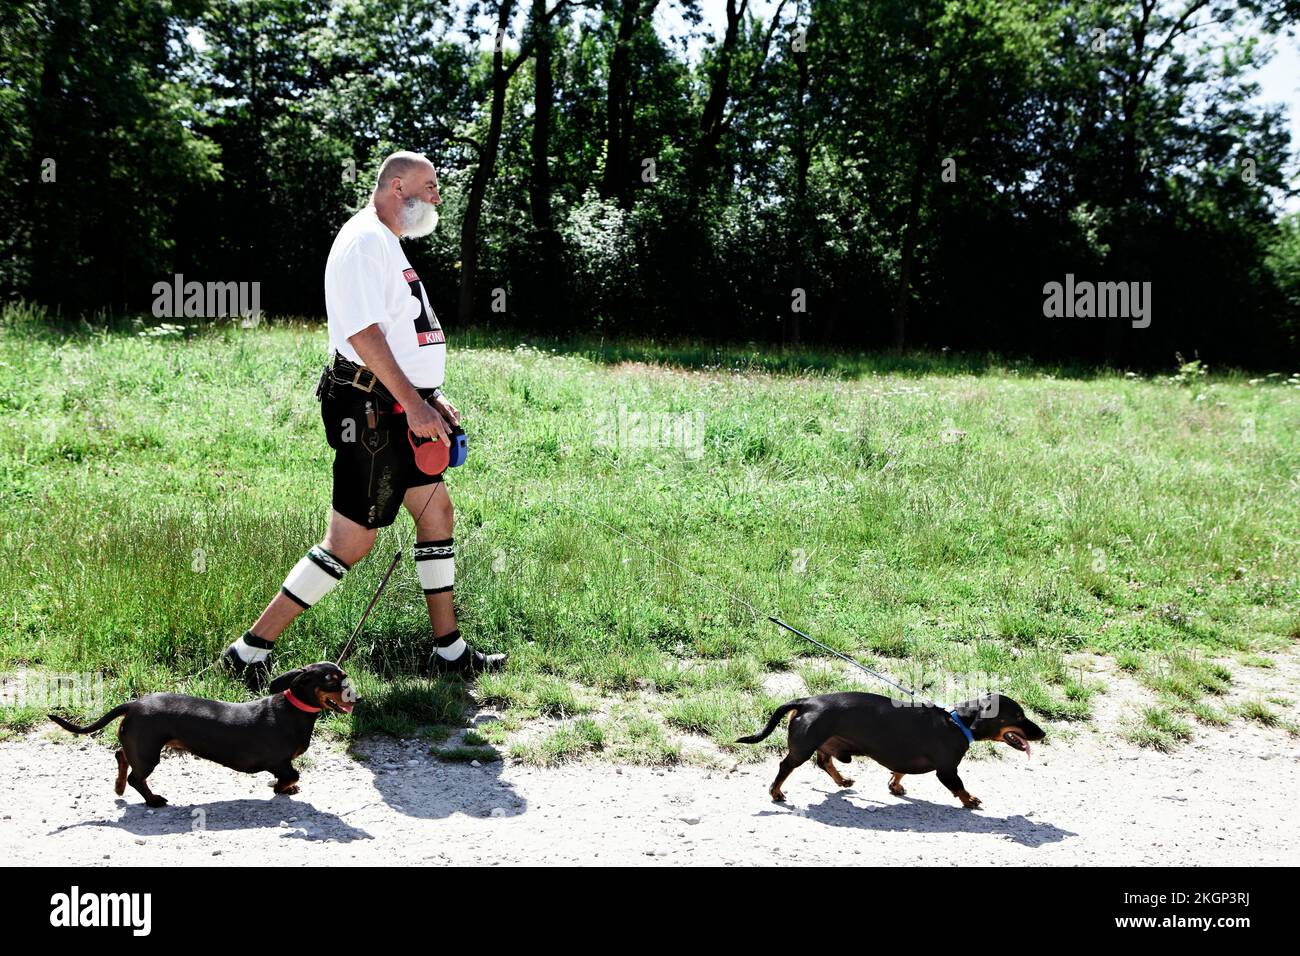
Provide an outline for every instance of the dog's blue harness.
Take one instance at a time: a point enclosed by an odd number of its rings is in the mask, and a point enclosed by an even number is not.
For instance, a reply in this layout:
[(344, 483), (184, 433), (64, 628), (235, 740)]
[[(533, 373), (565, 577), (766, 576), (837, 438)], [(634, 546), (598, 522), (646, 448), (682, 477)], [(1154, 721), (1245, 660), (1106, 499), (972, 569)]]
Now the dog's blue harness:
[(973, 744), (974, 740), (973, 733), (963, 722), (955, 710), (948, 710), (947, 712), (950, 719), (962, 732), (969, 744)]

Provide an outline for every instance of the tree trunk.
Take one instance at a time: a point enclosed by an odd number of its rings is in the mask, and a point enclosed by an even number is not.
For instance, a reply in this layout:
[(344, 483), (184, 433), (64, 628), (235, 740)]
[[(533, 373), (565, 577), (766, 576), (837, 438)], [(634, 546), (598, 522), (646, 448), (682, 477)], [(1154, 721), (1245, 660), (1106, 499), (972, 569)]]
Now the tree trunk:
[(892, 337), (892, 347), (900, 352), (906, 345), (906, 329), (910, 304), (913, 266), (927, 179), (935, 174), (934, 163), (936, 157), (939, 96), (932, 97), (926, 111), (924, 139), (912, 177), (907, 217), (902, 239), (899, 285), (893, 320)]
[(533, 0), (531, 14), (532, 28), (535, 32), (535, 64), (534, 111), (531, 144), (531, 172), (529, 190), (531, 212), (534, 228), (545, 235), (552, 230), (551, 185), (548, 159), (554, 94), (552, 71), (552, 52), (553, 38), (550, 24), (546, 19), (545, 0)]
[(38, 94), (30, 107), (28, 126), (31, 131), (31, 155), (34, 161), (28, 175), (25, 193), (25, 226), (30, 229), (30, 254), (28, 291), (31, 298), (46, 304), (55, 304), (60, 298), (60, 275), (64, 256), (60, 254), (61, 230), (54, 228), (54, 197), (59, 186), (41, 181), (44, 168), (40, 165), (47, 158), (56, 159), (56, 183), (72, 180), (76, 170), (58, 167), (72, 162), (58, 155), (57, 143), (64, 110), (62, 103), (62, 86), (78, 25), (75, 16), (57, 14), (50, 39), (46, 47)]
[[(488, 134), (481, 145), (476, 144), (478, 161), (471, 181), (461, 232), (461, 272), (457, 316), (462, 325), (471, 323), (474, 313), (477, 260), (477, 233), (487, 186), (493, 175), (501, 137), (507, 90), (514, 73), (532, 54), (536, 43), (544, 36), (549, 40), (550, 21), (566, 4), (561, 0), (547, 12), (544, 6), (532, 7), (539, 30), (523, 42), (514, 60), (506, 67), (501, 41), (495, 45), (492, 63), (492, 88)], [(513, 10), (514, 0), (501, 0), (498, 12), (498, 37), (503, 38)]]
[[(489, 129), (478, 155), (478, 163), (471, 181), (461, 232), (461, 272), (458, 307), (458, 321), (462, 326), (471, 324), (474, 316), (476, 272), (477, 268), (477, 233), (487, 186), (493, 172), (502, 130), (506, 94), (510, 76), (503, 67), (503, 52), (499, 45), (493, 54), (492, 89)], [(503, 33), (509, 21), (513, 0), (502, 0), (497, 25)]]
[[(794, 120), (795, 136), (794, 149), (796, 168), (794, 203), (794, 218), (791, 239), (790, 257), (794, 265), (794, 288), (805, 288), (808, 223), (807, 208), (807, 185), (811, 156), (811, 147), (807, 125), (807, 101), (810, 83), (807, 48), (791, 52), (797, 69), (798, 81)], [(789, 340), (791, 345), (800, 346), (802, 338), (801, 314), (792, 311)]]
[(748, 0), (743, 0), (738, 10), (735, 0), (727, 0), (726, 8), (727, 24), (718, 53), (718, 64), (711, 83), (710, 92), (700, 119), (701, 136), (697, 146), (695, 164), (699, 172), (705, 172), (717, 161), (717, 150), (724, 130), (723, 119), (729, 96), (731, 66), (738, 38), (739, 26)]
[(630, 43), (638, 23), (637, 11), (641, 0), (622, 0), (613, 52), (611, 56), (606, 96), (606, 154), (601, 190), (602, 199), (615, 199), (623, 209), (630, 205), (630, 184), (628, 180), (628, 139), (630, 130), (626, 129), (628, 89), (630, 77)]

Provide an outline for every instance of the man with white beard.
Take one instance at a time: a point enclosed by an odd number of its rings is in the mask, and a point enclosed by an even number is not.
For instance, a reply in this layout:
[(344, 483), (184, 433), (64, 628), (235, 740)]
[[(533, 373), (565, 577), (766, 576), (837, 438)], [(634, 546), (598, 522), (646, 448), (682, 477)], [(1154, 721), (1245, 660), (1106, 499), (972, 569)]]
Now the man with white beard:
[(257, 690), (268, 680), (273, 643), (292, 620), (334, 588), (348, 570), (371, 550), (379, 528), (392, 524), (403, 504), (416, 521), (415, 561), (431, 621), (434, 647), (425, 673), (472, 673), (501, 666), (507, 655), (477, 652), (460, 637), (454, 607), (453, 507), (441, 474), (431, 475), (417, 467), (414, 444), (406, 432), (446, 442), (460, 418), (457, 409), (442, 394), (446, 354), (444, 334), (418, 276), (407, 260), (399, 239), (426, 236), (437, 224), (440, 199), (434, 167), (425, 156), (404, 150), (388, 156), (381, 165), (371, 204), (354, 215), (338, 232), (325, 267), (325, 288), (329, 338), (333, 359), (318, 388), (327, 440), (334, 450), (332, 508), (325, 537), (297, 563), (255, 624), (223, 652), (227, 669)]

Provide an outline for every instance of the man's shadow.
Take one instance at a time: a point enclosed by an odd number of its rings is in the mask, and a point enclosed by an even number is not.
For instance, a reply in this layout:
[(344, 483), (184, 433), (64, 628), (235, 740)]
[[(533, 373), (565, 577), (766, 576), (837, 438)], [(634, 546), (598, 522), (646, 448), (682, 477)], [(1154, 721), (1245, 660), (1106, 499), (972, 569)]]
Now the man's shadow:
[[(526, 813), (527, 801), (501, 779), (503, 764), (500, 752), (492, 746), (476, 746), (460, 750), (455, 759), (441, 759), (433, 751), (442, 750), (454, 753), (460, 749), (460, 734), (454, 734), (442, 743), (423, 742), (415, 766), (407, 764), (409, 750), (389, 738), (364, 737), (349, 748), (349, 754), (373, 776), (373, 785), (386, 805), (405, 816), (423, 819), (443, 819), (459, 814), (474, 817), (514, 817)], [(478, 726), (471, 715), (471, 727)]]
[(965, 833), (1003, 836), (1023, 846), (1035, 848), (1079, 835), (1049, 823), (1035, 821), (1021, 815), (994, 817), (982, 809), (974, 811), (905, 796), (893, 798), (902, 802), (885, 803), (862, 797), (854, 787), (824, 793), (823, 801), (803, 808), (772, 809), (759, 811), (758, 816), (792, 813), (810, 818), (824, 825), (864, 830), (930, 833)]
[[(378, 721), (371, 731), (349, 743), (348, 756), (373, 775), (373, 785), (386, 805), (405, 816), (422, 819), (444, 819), (460, 813), (472, 817), (513, 817), (526, 813), (527, 802), (501, 779), (503, 767), (501, 751), (489, 745), (461, 748), (463, 730), (457, 729), (446, 740), (418, 739), (418, 747), (405, 738), (410, 726), (388, 728)], [(367, 649), (367, 665), (391, 682), (376, 697), (359, 700), (356, 710), (402, 714), (427, 725), (466, 723), (466, 729), (476, 729), (497, 718), (479, 713), (467, 686), (459, 678), (417, 679), (411, 676), (434, 649), (422, 630), (409, 633), (400, 630), (381, 643)], [(435, 751), (458, 751), (453, 759), (440, 758)], [(476, 757), (480, 766), (471, 766)]]
[[(373, 838), (368, 832), (350, 825), (342, 816), (321, 810), (300, 798), (249, 798), (190, 805), (175, 803), (150, 811), (144, 804), (121, 797), (114, 802), (123, 812), (117, 819), (101, 818), (62, 826), (50, 832), (50, 836), (84, 827), (118, 828), (139, 836), (164, 836), (191, 831), (279, 830), (282, 838), (347, 842)], [(292, 815), (297, 819), (281, 827)]]

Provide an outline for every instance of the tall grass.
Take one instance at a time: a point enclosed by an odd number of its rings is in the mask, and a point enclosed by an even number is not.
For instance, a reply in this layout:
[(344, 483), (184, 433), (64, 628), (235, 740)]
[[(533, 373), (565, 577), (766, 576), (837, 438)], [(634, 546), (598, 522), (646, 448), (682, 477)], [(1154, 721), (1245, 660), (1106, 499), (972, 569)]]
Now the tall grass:
[[(453, 330), (447, 391), (465, 413), (471, 460), (448, 479), (457, 508), (458, 595), (463, 631), (478, 646), (512, 651), (515, 660), (493, 692), (527, 719), (589, 715), (598, 701), (623, 697), (678, 730), (725, 739), (765, 706), (763, 675), (819, 662), (821, 653), (756, 617), (723, 590), (895, 673), (910, 667), (989, 674), (1028, 705), (1062, 720), (1088, 716), (1088, 694), (1060, 662), (1072, 650), (1143, 656), (1277, 649), (1300, 633), (1296, 598), (1300, 560), (1300, 391), (1285, 378), (1133, 378), (1107, 371), (1070, 378), (988, 358), (881, 359), (844, 353), (714, 351), (698, 346), (577, 342), (515, 347), (479, 334), (460, 341)], [(126, 320), (99, 327), (43, 323), (29, 310), (0, 320), (0, 611), (5, 627), (0, 666), (104, 672), (115, 695), (173, 688), (230, 697), (242, 692), (209, 667), (223, 646), (249, 625), (327, 520), (330, 459), (312, 392), (326, 348), (323, 329), (301, 321), (251, 329), (219, 324), (155, 334)], [(408, 679), (429, 627), (408, 552), (349, 663), (373, 693), (345, 728), (394, 730), (447, 721), (448, 690)], [(293, 625), (276, 656), (281, 668), (336, 655), (411, 523), (404, 516), (332, 595)], [(639, 414), (671, 435), (673, 423), (703, 421), (695, 448), (619, 446), (617, 423)], [(1221, 678), (1181, 668), (1159, 679), (1199, 693)], [(590, 752), (619, 753), (626, 745), (610, 738)]]

